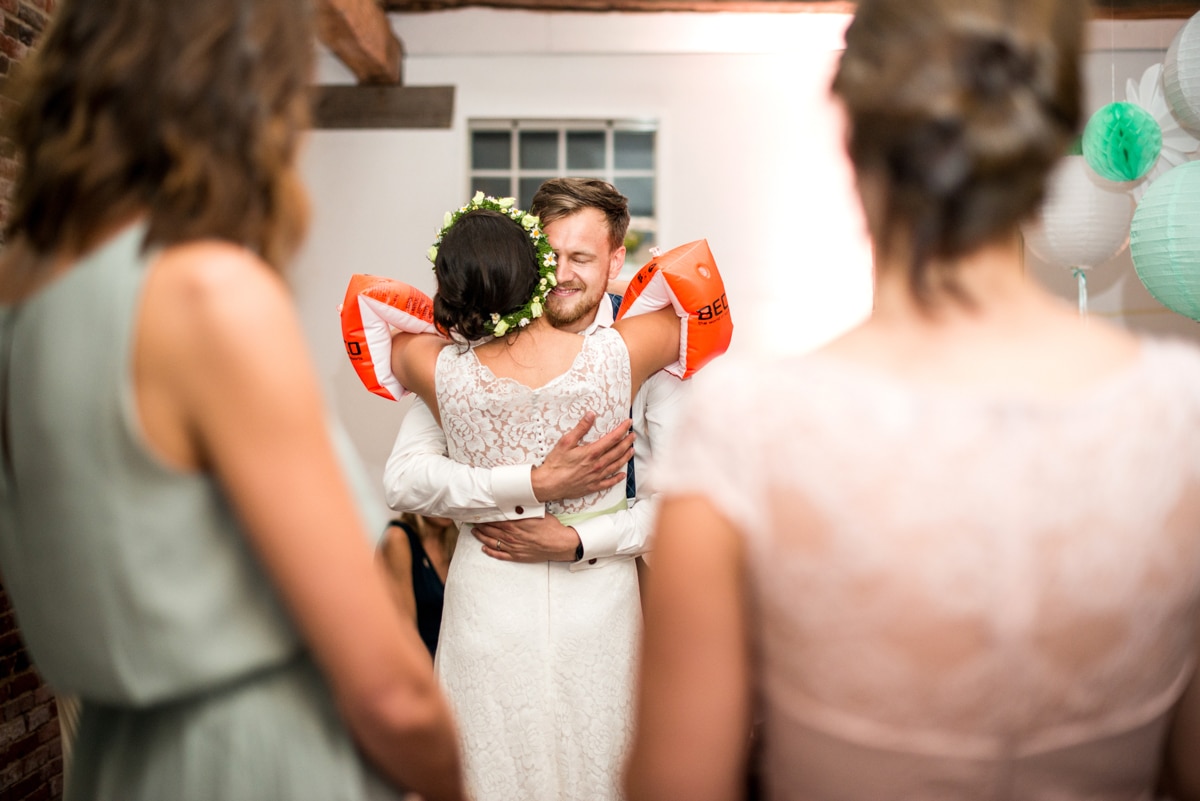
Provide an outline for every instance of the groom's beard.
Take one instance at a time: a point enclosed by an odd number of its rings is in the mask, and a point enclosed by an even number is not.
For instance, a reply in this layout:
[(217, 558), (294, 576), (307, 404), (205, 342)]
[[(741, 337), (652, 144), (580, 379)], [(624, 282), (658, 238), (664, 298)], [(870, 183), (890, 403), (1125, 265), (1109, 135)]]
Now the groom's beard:
[(579, 290), (566, 297), (556, 294), (554, 289), (546, 297), (545, 313), (548, 320), (554, 327), (559, 328), (576, 323), (589, 315), (594, 316), (599, 304), (605, 293), (605, 287), (592, 288), (578, 281), (570, 281), (559, 285), (555, 290)]

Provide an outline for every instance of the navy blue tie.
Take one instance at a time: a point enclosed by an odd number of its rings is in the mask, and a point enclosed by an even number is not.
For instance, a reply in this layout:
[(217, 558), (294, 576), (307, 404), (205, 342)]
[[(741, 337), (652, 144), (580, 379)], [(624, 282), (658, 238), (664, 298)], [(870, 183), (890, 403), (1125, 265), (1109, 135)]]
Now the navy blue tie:
[[(634, 459), (631, 457), (627, 464), (626, 497), (631, 500), (636, 497), (636, 485), (634, 463)], [(609, 298), (612, 304), (614, 319), (622, 301), (621, 296), (609, 293)], [(632, 418), (632, 407), (629, 414)]]

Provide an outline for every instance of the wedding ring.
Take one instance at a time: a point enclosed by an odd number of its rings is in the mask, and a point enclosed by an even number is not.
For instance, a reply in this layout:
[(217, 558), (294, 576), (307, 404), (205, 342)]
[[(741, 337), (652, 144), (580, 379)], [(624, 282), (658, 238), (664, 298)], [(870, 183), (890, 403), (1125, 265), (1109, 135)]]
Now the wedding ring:
[(499, 551), (502, 550), (501, 545), (501, 540), (497, 539), (495, 544), (494, 549)]

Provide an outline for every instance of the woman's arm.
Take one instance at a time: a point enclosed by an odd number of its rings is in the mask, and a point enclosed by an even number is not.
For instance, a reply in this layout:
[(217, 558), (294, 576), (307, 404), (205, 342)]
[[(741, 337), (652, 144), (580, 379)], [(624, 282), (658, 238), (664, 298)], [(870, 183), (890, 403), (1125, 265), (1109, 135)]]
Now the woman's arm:
[(662, 505), (655, 539), (654, 566), (648, 573), (645, 601), (645, 622), (635, 739), (625, 778), (629, 801), (662, 801), (667, 798), (694, 801), (726, 801), (742, 797), (751, 722), (751, 682), (741, 540), (732, 525), (702, 496), (670, 497)]
[(391, 360), (392, 372), (404, 387), (418, 395), (425, 403), (440, 425), (441, 421), (436, 398), (435, 375), (437, 357), (443, 347), (447, 346), (447, 340), (435, 334), (415, 334), (404, 332), (395, 332), (392, 337)]
[(413, 624), (399, 618), (374, 559), (369, 536), (336, 456), (319, 387), (290, 298), (281, 279), (243, 250), (222, 244), (205, 243), (168, 249), (151, 269), (139, 324), (136, 382), (148, 438), (172, 461), (214, 473), (223, 486), (251, 543), (327, 679), (347, 726), (382, 774), (430, 799), (463, 799), (457, 740), (446, 704), (437, 687), (426, 650)]
[(1172, 801), (1200, 801), (1200, 673), (1196, 673), (1176, 706), (1172, 723), (1165, 746), (1162, 788)]
[(377, 558), (384, 571), (386, 581), (396, 606), (404, 620), (416, 621), (417, 617), (415, 594), (412, 578), (412, 553), (405, 530), (398, 522), (392, 522), (387, 525), (384, 537), (377, 550)]
[(678, 360), (681, 325), (680, 318), (673, 308), (667, 307), (656, 311), (623, 318), (615, 322), (613, 326), (623, 337), (630, 356), (633, 396), (637, 393), (642, 384), (651, 375)]

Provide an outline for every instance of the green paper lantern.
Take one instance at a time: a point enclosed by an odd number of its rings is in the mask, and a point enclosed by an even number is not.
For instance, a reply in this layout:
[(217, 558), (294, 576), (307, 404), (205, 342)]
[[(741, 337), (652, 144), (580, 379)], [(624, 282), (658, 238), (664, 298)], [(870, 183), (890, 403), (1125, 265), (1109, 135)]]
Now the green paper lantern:
[(1100, 108), (1089, 120), (1084, 130), (1082, 144), (1083, 154), (1089, 166), (1100, 176), (1114, 182), (1134, 181), (1144, 177), (1157, 160), (1162, 148), (1162, 129), (1150, 113), (1136, 104), (1125, 102), (1114, 102)]
[(1200, 322), (1200, 162), (1189, 162), (1173, 168), (1155, 180), (1149, 187), (1139, 203), (1131, 222), (1130, 245), (1132, 259), (1138, 277), (1153, 297), (1170, 310)]

